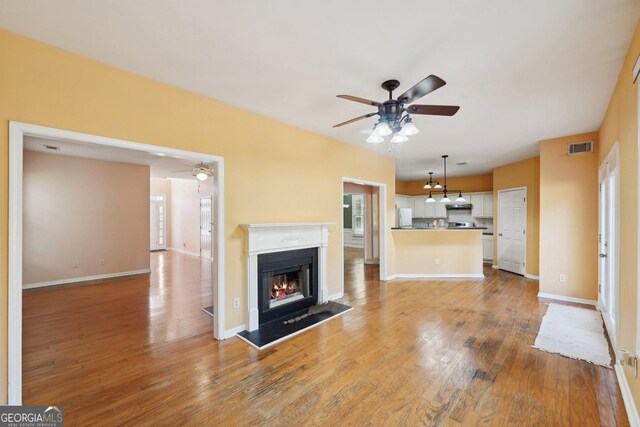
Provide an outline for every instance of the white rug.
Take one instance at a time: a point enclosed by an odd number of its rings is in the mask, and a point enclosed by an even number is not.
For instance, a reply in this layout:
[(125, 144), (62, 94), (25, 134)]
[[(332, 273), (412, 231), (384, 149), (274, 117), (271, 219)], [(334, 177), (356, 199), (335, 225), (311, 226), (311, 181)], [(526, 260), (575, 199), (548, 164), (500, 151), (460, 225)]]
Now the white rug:
[(578, 359), (610, 368), (611, 360), (608, 343), (604, 335), (603, 322), (599, 311), (551, 303), (541, 322), (540, 328), (533, 347), (547, 352), (560, 354), (573, 359)]

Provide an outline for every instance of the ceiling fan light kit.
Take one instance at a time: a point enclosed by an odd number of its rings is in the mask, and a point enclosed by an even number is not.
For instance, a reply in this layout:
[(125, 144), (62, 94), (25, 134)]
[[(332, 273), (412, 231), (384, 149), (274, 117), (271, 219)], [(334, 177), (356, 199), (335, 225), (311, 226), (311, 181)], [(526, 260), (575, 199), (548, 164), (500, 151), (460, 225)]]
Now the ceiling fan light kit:
[(381, 103), (379, 102), (348, 95), (336, 95), (340, 98), (377, 107), (379, 111), (361, 116), (338, 124), (332, 127), (340, 127), (378, 114), (380, 118), (367, 139), (369, 143), (382, 143), (385, 137), (393, 134), (389, 144), (396, 144), (408, 141), (408, 137), (420, 132), (413, 122), (410, 114), (453, 116), (459, 110), (459, 106), (429, 105), (408, 105), (425, 95), (438, 89), (447, 83), (436, 75), (430, 75), (405, 92), (396, 99), (393, 98), (393, 91), (400, 86), (400, 82), (396, 80), (389, 80), (382, 83), (381, 87), (389, 93), (389, 99)]

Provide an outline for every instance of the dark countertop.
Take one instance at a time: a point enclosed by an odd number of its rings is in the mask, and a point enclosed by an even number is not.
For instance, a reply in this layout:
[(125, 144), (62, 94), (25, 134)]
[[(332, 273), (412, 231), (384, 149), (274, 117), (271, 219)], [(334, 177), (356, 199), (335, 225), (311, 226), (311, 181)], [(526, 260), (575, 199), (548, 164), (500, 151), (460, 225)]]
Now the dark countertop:
[(420, 231), (458, 231), (463, 230), (461, 231), (468, 230), (486, 230), (488, 227), (476, 227), (454, 228), (450, 228), (446, 227), (442, 228), (425, 228), (405, 227), (393, 227), (390, 229), (395, 230)]
[(493, 236), (494, 233), (492, 232), (483, 232), (483, 235)]

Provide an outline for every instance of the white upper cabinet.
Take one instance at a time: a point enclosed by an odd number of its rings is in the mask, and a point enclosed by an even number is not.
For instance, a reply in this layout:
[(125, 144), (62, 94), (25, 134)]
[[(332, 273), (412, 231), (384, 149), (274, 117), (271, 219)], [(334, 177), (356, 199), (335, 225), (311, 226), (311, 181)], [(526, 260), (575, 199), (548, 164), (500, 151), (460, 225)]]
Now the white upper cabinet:
[(441, 196), (440, 198), (437, 198), (435, 203), (431, 203), (435, 205), (435, 217), (438, 218), (446, 218), (447, 216), (446, 206), (447, 204), (440, 201)]
[(413, 197), (409, 196), (397, 194), (395, 196), (395, 202), (396, 208), (400, 209), (401, 208), (414, 208), (413, 203)]
[(478, 218), (489, 218), (493, 217), (493, 192), (483, 192), (481, 193), (473, 193), (469, 194), (470, 200), (471, 205), (472, 203), (472, 216)]
[(425, 203), (427, 196), (415, 196), (417, 197), (413, 197), (413, 217), (416, 218), (425, 218), (426, 216), (426, 203)]

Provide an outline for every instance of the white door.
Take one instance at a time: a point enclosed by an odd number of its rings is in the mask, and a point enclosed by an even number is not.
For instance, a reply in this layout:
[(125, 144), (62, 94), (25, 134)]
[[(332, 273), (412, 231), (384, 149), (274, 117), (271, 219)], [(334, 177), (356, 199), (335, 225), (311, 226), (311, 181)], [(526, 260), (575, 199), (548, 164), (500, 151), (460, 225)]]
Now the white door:
[(211, 216), (212, 208), (212, 201), (211, 197), (202, 197), (200, 200), (200, 257), (211, 259), (212, 255), (211, 245), (212, 239), (212, 214)]
[(150, 195), (150, 250), (161, 250), (166, 249), (166, 216), (165, 195)]
[(599, 290), (598, 299), (599, 307), (613, 345), (616, 345), (617, 336), (616, 332), (617, 324), (618, 295), (617, 260), (618, 231), (616, 226), (618, 212), (617, 175), (616, 159), (608, 158), (600, 169), (599, 196)]
[(524, 275), (525, 271), (526, 227), (526, 189), (514, 189), (510, 190), (501, 190), (498, 194), (498, 208), (499, 212), (498, 223), (498, 268), (518, 274)]

